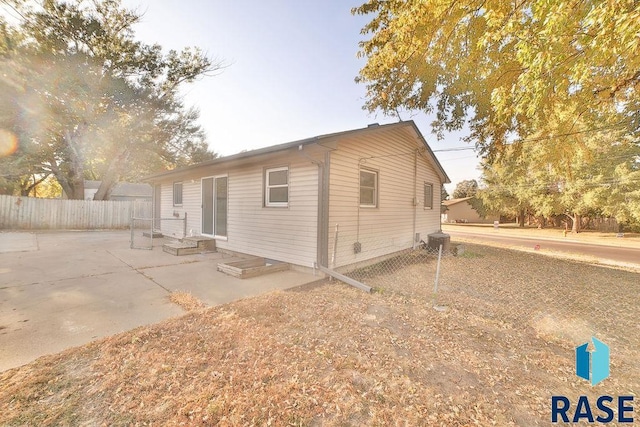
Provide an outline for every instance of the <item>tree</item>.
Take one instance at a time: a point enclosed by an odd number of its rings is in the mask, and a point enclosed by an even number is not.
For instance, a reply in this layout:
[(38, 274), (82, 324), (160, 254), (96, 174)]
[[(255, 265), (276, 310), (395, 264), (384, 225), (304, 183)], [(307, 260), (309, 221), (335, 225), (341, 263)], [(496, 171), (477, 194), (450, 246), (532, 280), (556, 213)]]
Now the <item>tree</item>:
[(478, 182), (474, 179), (472, 180), (464, 180), (458, 183), (453, 193), (453, 198), (457, 198), (474, 197), (478, 190)]
[[(429, 0), (417, 2), (371, 0), (351, 12), (373, 17), (361, 32), (369, 38), (360, 43), (360, 55), (368, 60), (356, 79), (367, 86), (366, 109), (392, 115), (403, 109), (435, 113), (434, 129), (440, 138), (447, 131), (458, 130), (469, 124), (470, 133), (467, 140), (476, 144), (485, 159), (486, 181), (491, 183), (480, 198), (490, 208), (513, 211), (523, 220), (525, 211), (540, 215), (561, 213), (571, 218), (574, 230), (579, 231), (580, 216), (605, 211), (628, 217), (634, 215), (621, 204), (636, 206), (636, 192), (625, 194), (612, 189), (606, 194), (618, 194), (617, 199), (606, 196), (597, 189), (634, 183), (639, 159), (633, 153), (640, 135), (640, 46), (636, 39), (640, 31), (640, 3), (632, 0), (605, 2), (592, 0), (568, 1), (525, 0), (517, 2), (494, 0), (441, 1)], [(601, 162), (602, 156), (613, 156), (613, 162)]]
[(485, 161), (483, 164), (483, 177), (484, 187), (477, 192), (477, 198), (481, 201), (486, 212), (498, 215), (504, 215), (516, 217), (520, 227), (524, 227), (524, 221), (525, 215), (531, 208), (530, 201), (528, 197), (532, 189), (528, 174), (522, 172), (528, 167), (517, 159), (511, 158), (506, 156), (502, 159), (510, 158), (511, 162), (502, 161), (489, 163)]
[[(373, 18), (361, 31), (368, 39), (360, 43), (360, 53), (367, 61), (356, 80), (367, 85), (366, 109), (393, 115), (400, 109), (419, 110), (435, 114), (434, 129), (440, 137), (447, 131), (460, 129), (468, 122), (471, 131), (468, 140), (477, 144), (483, 154), (493, 156), (515, 139), (523, 139), (535, 134), (544, 137), (607, 129), (620, 129), (627, 135), (639, 135), (640, 127), (640, 44), (637, 40), (640, 29), (640, 2), (629, 0), (609, 2), (592, 0), (568, 1), (525, 0), (516, 2), (493, 0), (442, 1), (438, 0), (412, 1), (370, 0), (351, 11), (355, 14), (369, 15)], [(566, 111), (575, 111), (576, 115), (550, 125), (549, 118), (562, 116)], [(577, 127), (577, 118), (587, 126)]]
[(443, 201), (448, 200), (449, 196), (449, 194), (446, 189), (444, 185), (442, 185), (441, 188), (441, 201)]
[(444, 185), (442, 185), (441, 188), (441, 214), (443, 214), (447, 211), (447, 207), (442, 204), (445, 200), (448, 200), (449, 196), (449, 194), (446, 189)]
[[(573, 232), (580, 232), (583, 217), (598, 215), (614, 216), (619, 222), (628, 223), (636, 222), (640, 214), (637, 208), (640, 204), (640, 145), (632, 140), (618, 138), (614, 131), (597, 137), (573, 136), (564, 140), (546, 141), (530, 141), (527, 150), (528, 156), (513, 155), (512, 151), (523, 150), (523, 143), (515, 144), (505, 148), (503, 155), (490, 161), (483, 161), (483, 179), (485, 186), (477, 193), (485, 206), (504, 214), (514, 214), (523, 219), (525, 211), (538, 217), (541, 225), (543, 218), (562, 215), (570, 219)], [(525, 226), (522, 220), (519, 225)]]
[(220, 63), (214, 63), (197, 49), (188, 48), (180, 52), (171, 50), (165, 55), (159, 45), (147, 45), (135, 40), (133, 26), (141, 19), (139, 14), (122, 8), (119, 0), (100, 0), (68, 3), (56, 0), (44, 1), (39, 10), (29, 9), (28, 3), (4, 1), (24, 18), (16, 29), (2, 23), (4, 42), (0, 46), (0, 74), (11, 77), (0, 81), (0, 104), (5, 106), (0, 115), (0, 127), (10, 130), (18, 138), (20, 149), (8, 159), (1, 159), (2, 163), (32, 165), (36, 171), (16, 167), (24, 175), (54, 175), (69, 198), (84, 198), (83, 182), (85, 178), (101, 179), (102, 184), (96, 195), (97, 200), (108, 196), (113, 184), (122, 177), (135, 179), (161, 167), (167, 168), (215, 157), (208, 149), (203, 131), (197, 123), (198, 111), (184, 107), (178, 93), (180, 86), (223, 67)]

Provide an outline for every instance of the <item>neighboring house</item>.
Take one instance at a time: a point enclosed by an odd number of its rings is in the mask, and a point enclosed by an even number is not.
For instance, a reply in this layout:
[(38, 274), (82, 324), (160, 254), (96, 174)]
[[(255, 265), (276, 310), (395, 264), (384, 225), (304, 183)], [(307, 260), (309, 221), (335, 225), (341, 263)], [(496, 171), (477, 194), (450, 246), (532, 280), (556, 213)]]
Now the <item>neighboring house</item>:
[[(152, 187), (148, 184), (144, 183), (140, 184), (124, 182), (118, 182), (114, 187), (109, 197), (109, 200), (123, 201), (130, 200), (143, 200), (152, 201)], [(93, 200), (95, 194), (100, 187), (101, 181), (89, 180), (84, 180), (84, 200)]]
[(482, 218), (479, 214), (473, 207), (471, 203), (473, 197), (464, 197), (466, 198), (461, 198), (446, 200), (442, 202), (442, 206), (444, 207), (441, 220), (444, 223), (492, 223), (496, 220), (498, 220), (498, 216), (487, 216), (486, 218)]
[(165, 236), (183, 237), (183, 224), (163, 219), (187, 216), (186, 232), (215, 238), (217, 248), (278, 260), (305, 267), (317, 265), (328, 267), (334, 248), (334, 229), (338, 223), (340, 232), (335, 251), (341, 255), (330, 267), (338, 267), (381, 256), (411, 247), (429, 234), (440, 230), (440, 188), (450, 180), (412, 120), (388, 125), (370, 125), (366, 128), (319, 136), (220, 158), (154, 175), (145, 179), (154, 186), (154, 205), (161, 231)]

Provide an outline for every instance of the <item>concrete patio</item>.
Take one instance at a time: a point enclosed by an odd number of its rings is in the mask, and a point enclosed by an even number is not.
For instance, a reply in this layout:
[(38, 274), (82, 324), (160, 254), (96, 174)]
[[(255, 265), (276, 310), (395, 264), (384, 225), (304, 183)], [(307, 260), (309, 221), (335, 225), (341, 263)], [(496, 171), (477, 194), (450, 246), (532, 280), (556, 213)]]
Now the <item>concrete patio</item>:
[(217, 262), (238, 259), (221, 253), (198, 254), (176, 257), (163, 252), (160, 246), (162, 239), (154, 241), (154, 250), (141, 250), (129, 249), (129, 231), (68, 231), (35, 233), (0, 232), (0, 371), (28, 363), (43, 355), (53, 353), (103, 337), (186, 313), (181, 307), (169, 301), (170, 292), (187, 291), (209, 306), (216, 305), (277, 290), (292, 288), (318, 280), (319, 276), (291, 270), (240, 280), (217, 271)]

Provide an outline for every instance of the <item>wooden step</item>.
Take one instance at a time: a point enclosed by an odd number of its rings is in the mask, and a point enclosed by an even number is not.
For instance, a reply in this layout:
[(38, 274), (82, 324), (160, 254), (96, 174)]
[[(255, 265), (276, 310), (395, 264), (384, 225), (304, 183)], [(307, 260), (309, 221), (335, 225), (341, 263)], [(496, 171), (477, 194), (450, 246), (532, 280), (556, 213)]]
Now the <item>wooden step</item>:
[(175, 242), (170, 243), (163, 244), (163, 251), (171, 254), (177, 256), (185, 255), (189, 255), (201, 253), (201, 250), (195, 245), (189, 243)]
[(202, 253), (215, 252), (216, 250), (215, 240), (209, 237), (197, 236), (188, 236), (179, 241), (163, 244), (163, 251), (176, 256), (197, 254)]
[(238, 261), (223, 263), (218, 263), (217, 270), (237, 278), (243, 279), (262, 275), (279, 271), (284, 271), (289, 269), (289, 264), (272, 260), (266, 260), (260, 257), (255, 257)]
[(158, 238), (162, 238), (163, 236), (163, 234), (159, 231), (153, 230), (155, 231), (151, 232), (147, 231), (143, 232), (143, 236), (146, 237), (151, 238), (149, 237)]
[(215, 239), (209, 237), (201, 236), (188, 236), (184, 238), (183, 237), (182, 242), (195, 243), (197, 247), (203, 250), (203, 252), (216, 252), (216, 243)]

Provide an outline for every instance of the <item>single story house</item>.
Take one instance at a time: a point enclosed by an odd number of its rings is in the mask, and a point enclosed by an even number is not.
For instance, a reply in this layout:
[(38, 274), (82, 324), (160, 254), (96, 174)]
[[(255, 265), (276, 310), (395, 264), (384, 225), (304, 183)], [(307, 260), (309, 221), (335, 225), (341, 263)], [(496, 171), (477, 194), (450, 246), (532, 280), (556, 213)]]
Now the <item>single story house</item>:
[(444, 223), (492, 223), (500, 218), (496, 216), (488, 216), (483, 218), (473, 207), (472, 202), (473, 197), (464, 197), (466, 198), (461, 198), (446, 200), (442, 202), (443, 210), (441, 221)]
[(146, 179), (154, 188), (154, 208), (157, 227), (166, 236), (183, 237), (183, 226), (179, 221), (163, 220), (187, 215), (186, 233), (215, 238), (217, 248), (277, 260), (303, 267), (319, 266), (337, 268), (410, 248), (440, 229), (440, 191), (442, 184), (451, 182), (413, 120), (385, 125), (372, 124), (365, 128), (323, 135), (228, 156), (153, 175)]
[[(129, 200), (152, 201), (152, 187), (146, 183), (140, 183), (119, 182), (115, 184), (108, 200), (125, 201)], [(93, 200), (95, 194), (98, 190), (102, 182), (103, 181), (89, 180), (84, 180), (84, 200)]]

